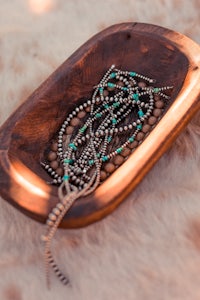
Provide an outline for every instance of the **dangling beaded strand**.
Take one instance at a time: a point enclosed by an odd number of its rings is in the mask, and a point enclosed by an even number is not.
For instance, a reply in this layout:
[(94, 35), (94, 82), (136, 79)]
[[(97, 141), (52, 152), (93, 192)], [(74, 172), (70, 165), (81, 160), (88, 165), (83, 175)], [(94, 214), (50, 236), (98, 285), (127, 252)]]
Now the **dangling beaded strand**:
[[(172, 89), (172, 86), (160, 87), (156, 87), (152, 86), (155, 80), (133, 71), (124, 71), (116, 68), (113, 64), (103, 77), (98, 85), (94, 87), (94, 91), (92, 97), (77, 107), (66, 118), (59, 131), (57, 142), (52, 144), (52, 149), (47, 156), (49, 163), (42, 163), (45, 169), (52, 176), (52, 183), (59, 185), (58, 192), (59, 202), (49, 215), (46, 222), (47, 228), (46, 234), (42, 236), (45, 246), (45, 262), (47, 282), (49, 285), (49, 267), (51, 266), (53, 270), (63, 284), (67, 284), (69, 281), (66, 276), (62, 273), (54, 260), (51, 251), (51, 241), (55, 234), (58, 227), (64, 216), (76, 200), (93, 192), (103, 180), (107, 179), (107, 172), (112, 171), (125, 160), (160, 118), (163, 112), (164, 102), (170, 98), (165, 92)], [(120, 139), (122, 143), (115, 142)]]

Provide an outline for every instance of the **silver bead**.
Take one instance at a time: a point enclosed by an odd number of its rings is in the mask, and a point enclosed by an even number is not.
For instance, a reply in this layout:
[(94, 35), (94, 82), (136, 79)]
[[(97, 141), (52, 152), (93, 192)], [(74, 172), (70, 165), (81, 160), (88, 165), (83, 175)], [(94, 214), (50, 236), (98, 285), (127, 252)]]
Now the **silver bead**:
[(41, 241), (46, 242), (48, 241), (48, 236), (42, 235), (41, 236)]
[(48, 219), (46, 222), (47, 225), (49, 226), (53, 226), (54, 225), (54, 221), (53, 223), (52, 221)]
[(53, 210), (53, 213), (58, 216), (59, 214), (60, 216), (60, 210), (59, 209), (55, 207)]
[(64, 208), (63, 204), (61, 203), (58, 203), (56, 206), (61, 212)]
[(51, 213), (50, 213), (48, 217), (50, 220), (55, 221), (56, 221), (57, 218), (55, 214)]

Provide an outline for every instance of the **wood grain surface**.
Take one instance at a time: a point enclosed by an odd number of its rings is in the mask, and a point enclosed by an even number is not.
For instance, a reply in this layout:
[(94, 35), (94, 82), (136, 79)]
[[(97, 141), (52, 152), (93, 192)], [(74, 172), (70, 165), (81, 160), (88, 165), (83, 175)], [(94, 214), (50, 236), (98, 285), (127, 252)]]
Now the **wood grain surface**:
[(113, 211), (126, 197), (143, 178), (160, 157), (170, 146), (173, 141), (199, 108), (200, 93), (197, 84), (200, 80), (200, 47), (188, 38), (178, 33), (153, 25), (138, 23), (125, 23), (110, 27), (96, 35), (83, 45), (52, 74), (9, 118), (0, 129), (0, 193), (5, 199), (29, 216), (44, 223), (48, 214), (58, 201), (57, 194), (57, 187), (49, 185), (45, 182), (50, 179), (40, 164), (49, 142), (55, 135), (66, 116), (79, 104), (83, 102), (92, 95), (93, 86), (97, 84), (107, 69), (113, 64), (124, 70), (132, 70), (156, 79), (156, 86), (174, 85), (174, 87), (170, 102), (163, 118), (146, 139), (119, 169), (112, 174), (94, 193), (76, 201), (61, 223), (61, 227), (72, 228), (84, 226), (100, 219)]

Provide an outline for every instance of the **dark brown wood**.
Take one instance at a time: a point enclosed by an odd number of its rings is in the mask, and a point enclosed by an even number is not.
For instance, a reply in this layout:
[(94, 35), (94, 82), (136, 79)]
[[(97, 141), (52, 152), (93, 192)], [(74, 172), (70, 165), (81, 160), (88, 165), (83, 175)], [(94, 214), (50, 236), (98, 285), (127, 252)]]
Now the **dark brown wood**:
[(200, 78), (199, 60), (200, 52), (199, 46), (183, 35), (154, 25), (134, 23), (126, 23), (113, 26), (97, 34), (81, 47), (54, 72), (11, 116), (0, 129), (0, 192), (3, 197), (27, 215), (39, 221), (44, 222), (49, 212), (57, 204), (57, 188), (47, 184), (49, 177), (40, 165), (40, 161), (49, 142), (53, 137), (65, 118), (66, 114), (72, 111), (75, 106), (83, 102), (86, 98), (91, 96), (93, 86), (97, 84), (107, 69), (113, 64), (124, 70), (133, 70), (139, 73), (147, 75), (157, 80), (156, 86), (173, 85), (172, 101), (173, 105), (148, 137), (121, 167), (116, 171), (90, 196), (77, 200), (65, 217), (61, 225), (63, 227), (73, 228), (87, 225), (104, 217), (116, 208), (127, 195), (141, 180), (159, 158), (168, 148), (180, 132), (186, 125), (199, 107), (199, 91), (196, 86)]

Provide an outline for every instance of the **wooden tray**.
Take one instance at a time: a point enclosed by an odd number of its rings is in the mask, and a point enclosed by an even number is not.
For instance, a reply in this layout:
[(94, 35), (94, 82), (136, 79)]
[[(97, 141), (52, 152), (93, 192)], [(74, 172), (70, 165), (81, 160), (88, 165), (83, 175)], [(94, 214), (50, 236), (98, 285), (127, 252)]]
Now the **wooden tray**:
[(200, 77), (200, 47), (187, 37), (173, 31), (153, 25), (134, 23), (126, 23), (115, 25), (97, 34), (81, 47), (54, 72), (10, 117), (0, 129), (0, 195), (27, 215), (44, 223), (48, 214), (57, 202), (57, 188), (45, 183), (50, 179), (40, 164), (41, 155), (45, 150), (46, 146), (62, 123), (67, 113), (72, 111), (76, 105), (81, 103), (85, 98), (91, 96), (92, 87), (97, 84), (104, 73), (113, 63), (125, 70), (132, 70), (156, 79), (156, 86), (173, 85), (172, 104), (158, 124), (144, 141), (120, 168), (118, 169), (91, 195), (76, 201), (61, 223), (61, 227), (72, 228), (84, 226), (100, 219), (113, 211), (135, 187), (161, 156), (170, 146), (177, 136), (186, 125), (200, 106), (200, 93), (199, 89)]

